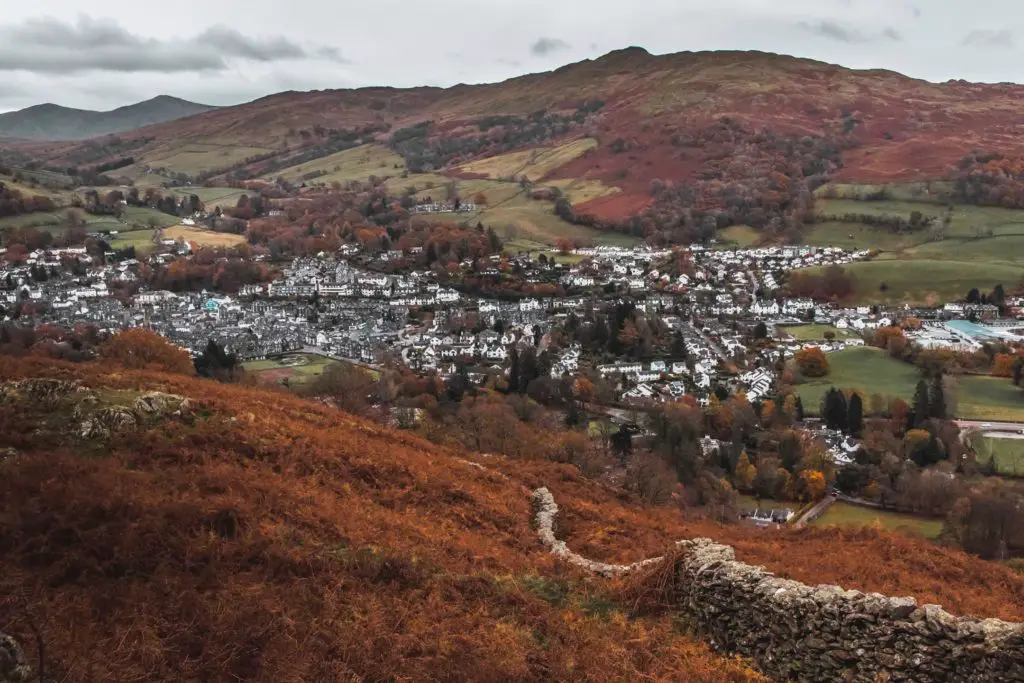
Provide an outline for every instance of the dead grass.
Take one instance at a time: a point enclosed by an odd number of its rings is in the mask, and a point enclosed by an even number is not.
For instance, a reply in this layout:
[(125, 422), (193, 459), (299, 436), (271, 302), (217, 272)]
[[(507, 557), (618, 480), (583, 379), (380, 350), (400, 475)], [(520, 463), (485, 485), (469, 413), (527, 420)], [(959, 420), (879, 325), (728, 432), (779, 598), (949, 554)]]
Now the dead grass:
[(36, 452), (30, 445), (41, 437), (18, 406), (4, 406), (2, 433), (18, 442), (20, 454), (0, 464), (0, 624), (29, 644), (32, 620), (47, 642), (49, 674), (59, 681), (242, 680), (283, 682), (361, 680), (629, 680), (762, 681), (740, 661), (713, 655), (705, 645), (680, 634), (668, 618), (631, 620), (607, 597), (603, 583), (557, 566), (531, 530), (528, 491), (522, 486), (460, 462), (461, 455), (287, 394), (171, 375), (0, 357), (0, 377), (59, 376), (115, 389), (155, 388), (191, 396), (197, 404), (192, 423), (161, 423), (111, 439), (100, 455), (84, 455), (72, 439)]
[(163, 237), (176, 240), (180, 239), (195, 244), (214, 247), (231, 247), (246, 243), (245, 236), (228, 233), (222, 233), (189, 226), (180, 225), (163, 229)]
[(564, 144), (551, 147), (540, 147), (497, 155), (492, 157), (470, 162), (456, 169), (464, 173), (479, 174), (492, 178), (518, 178), (524, 176), (533, 181), (540, 180), (556, 169), (577, 158), (581, 157), (589, 150), (598, 147), (597, 139), (584, 138)]

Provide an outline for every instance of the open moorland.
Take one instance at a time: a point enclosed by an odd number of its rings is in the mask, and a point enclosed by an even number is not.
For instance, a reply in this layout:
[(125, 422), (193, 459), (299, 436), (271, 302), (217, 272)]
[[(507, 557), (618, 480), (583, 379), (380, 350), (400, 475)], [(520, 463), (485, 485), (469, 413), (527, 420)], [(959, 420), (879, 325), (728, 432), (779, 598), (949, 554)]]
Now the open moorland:
[[(124, 432), (85, 440), (66, 426), (71, 407), (26, 397), (11, 403), (5, 417), (5, 441), (19, 452), (2, 463), (0, 537), (6, 541), (0, 590), (38, 606), (30, 626), (15, 601), (0, 601), (0, 619), (25, 643), (36, 629), (48, 646), (47, 672), (61, 681), (219, 678), (225, 670), (236, 676), (333, 680), (358, 678), (547, 680), (551, 679), (762, 680), (739, 660), (723, 658), (660, 614), (637, 613), (620, 583), (589, 576), (558, 562), (536, 537), (529, 491), (548, 486), (559, 503), (558, 534), (577, 552), (603, 561), (634, 561), (658, 554), (679, 538), (710, 537), (733, 546), (741, 560), (810, 584), (830, 583), (941, 604), (954, 613), (1008, 619), (1024, 618), (1024, 580), (1006, 568), (919, 539), (878, 529), (813, 528), (772, 533), (680, 515), (678, 508), (644, 506), (630, 496), (584, 479), (574, 467), (544, 461), (485, 458), (378, 425), (283, 392), (111, 365), (0, 357), (0, 380), (51, 377), (80, 381), (101, 407), (122, 405), (153, 389), (190, 399), (189, 410), (161, 413)], [(60, 544), (59, 557), (40, 566), (39, 555), (38, 537)], [(204, 646), (181, 658), (198, 631), (204, 633)], [(261, 643), (257, 662), (243, 643)]]

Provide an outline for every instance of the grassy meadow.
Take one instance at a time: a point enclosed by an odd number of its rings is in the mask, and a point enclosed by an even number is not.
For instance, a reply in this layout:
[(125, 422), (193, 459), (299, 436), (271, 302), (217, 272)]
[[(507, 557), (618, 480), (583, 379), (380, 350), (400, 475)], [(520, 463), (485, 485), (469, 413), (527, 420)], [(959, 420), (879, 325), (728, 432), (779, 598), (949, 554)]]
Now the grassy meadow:
[(325, 173), (306, 182), (330, 184), (334, 182), (365, 181), (372, 176), (383, 178), (397, 176), (405, 173), (405, 164), (403, 158), (384, 145), (371, 144), (356, 147), (267, 174), (264, 178), (271, 180), (282, 177), (291, 182), (301, 182), (304, 175), (319, 172)]
[(782, 326), (776, 328), (780, 331), (791, 336), (799, 341), (821, 341), (825, 340), (825, 334), (830, 332), (839, 340), (853, 338), (857, 336), (854, 332), (847, 330), (837, 328), (831, 325), (815, 324), (804, 325)]
[(813, 524), (820, 526), (851, 526), (858, 527), (878, 524), (887, 529), (931, 539), (937, 538), (941, 533), (943, 525), (942, 520), (853, 505), (838, 500)]
[(1024, 439), (1014, 438), (999, 438), (979, 435), (974, 437), (972, 444), (975, 450), (979, 464), (993, 462), (996, 474), (1011, 477), (1024, 477)]
[(917, 368), (910, 364), (891, 358), (885, 351), (871, 347), (852, 347), (828, 355), (830, 373), (826, 377), (805, 381), (795, 387), (802, 400), (806, 414), (818, 416), (825, 393), (830, 387), (858, 390), (868, 397), (874, 394), (881, 394), (887, 397), (900, 397), (910, 402), (920, 377)]

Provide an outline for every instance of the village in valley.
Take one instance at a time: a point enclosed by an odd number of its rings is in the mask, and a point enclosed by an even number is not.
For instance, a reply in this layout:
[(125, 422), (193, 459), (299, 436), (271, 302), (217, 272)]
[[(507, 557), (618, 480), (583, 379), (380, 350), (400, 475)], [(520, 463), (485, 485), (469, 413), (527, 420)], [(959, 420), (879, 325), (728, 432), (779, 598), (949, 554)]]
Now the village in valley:
[[(561, 285), (564, 296), (492, 296), (460, 291), (459, 279), (416, 267), (388, 273), (386, 266), (405, 256), (397, 250), (372, 251), (347, 243), (337, 253), (295, 258), (282, 266), (272, 282), (242, 285), (236, 294), (207, 291), (166, 291), (138, 285), (140, 267), (193, 258), (191, 244), (168, 240), (155, 254), (94, 262), (82, 247), (36, 250), (22, 263), (0, 269), (8, 318), (17, 308), (20, 324), (66, 328), (88, 323), (104, 333), (132, 327), (150, 328), (197, 355), (213, 340), (250, 370), (283, 384), (303, 381), (303, 367), (344, 361), (374, 371), (395, 363), (414, 373), (447, 381), (459, 373), (481, 387), (508, 380), (520, 355), (529, 353), (553, 380), (584, 378), (601, 384), (601, 400), (589, 410), (614, 424), (642, 426), (645, 409), (693, 397), (703, 407), (739, 393), (755, 407), (770, 401), (796, 353), (813, 348), (829, 355), (864, 345), (871, 332), (914, 320), (906, 336), (923, 347), (974, 351), (988, 340), (1021, 341), (1020, 299), (1006, 298), (1004, 319), (990, 303), (947, 302), (931, 307), (847, 307), (781, 294), (791, 270), (809, 267), (834, 267), (871, 258), (870, 252), (805, 246), (720, 248), (713, 244), (662, 249), (597, 246), (577, 248), (564, 253), (524, 252), (491, 255), (482, 276), (499, 276), (512, 270), (523, 283)], [(643, 316), (643, 338), (614, 353), (614, 343), (583, 343), (599, 316)], [(824, 423), (805, 424), (825, 442), (836, 465), (853, 463), (857, 441)], [(792, 508), (762, 509), (756, 504), (745, 513), (754, 523), (772, 525), (790, 520)], [(481, 268), (469, 258), (459, 265), (466, 274)], [(706, 451), (722, 445), (706, 436), (701, 445)], [(799, 407), (801, 413), (818, 413), (816, 405)]]

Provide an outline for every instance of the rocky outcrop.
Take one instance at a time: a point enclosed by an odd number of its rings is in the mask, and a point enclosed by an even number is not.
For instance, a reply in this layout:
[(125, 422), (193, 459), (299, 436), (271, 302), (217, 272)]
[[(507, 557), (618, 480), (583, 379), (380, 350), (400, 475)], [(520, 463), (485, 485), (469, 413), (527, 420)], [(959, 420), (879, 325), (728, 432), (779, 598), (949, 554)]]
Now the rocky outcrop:
[[(139, 395), (131, 390), (92, 390), (77, 382), (44, 378), (31, 378), (0, 384), (0, 402), (7, 401), (28, 402), (43, 410), (41, 425), (55, 429), (66, 430), (66, 413), (60, 413), (57, 409), (68, 409), (79, 428), (71, 433), (83, 439), (105, 438), (114, 433), (128, 430), (160, 419), (172, 417), (179, 418), (191, 415), (192, 405), (189, 399), (179, 395), (153, 391)], [(54, 417), (54, 425), (46, 424), (49, 417)]]
[(86, 417), (81, 423), (79, 433), (82, 438), (105, 438), (116, 432), (123, 431), (136, 427), (139, 423), (135, 413), (130, 408), (119, 406), (101, 408), (90, 417)]
[(33, 670), (26, 660), (21, 645), (12, 637), (0, 631), (0, 683), (25, 683), (33, 678)]
[(0, 394), (6, 399), (19, 398), (32, 401), (41, 405), (51, 407), (57, 405), (69, 395), (75, 392), (88, 392), (88, 389), (73, 381), (45, 378), (31, 378), (23, 380), (5, 382), (0, 389)]
[(914, 598), (865, 593), (829, 585), (812, 586), (777, 577), (763, 568), (737, 562), (732, 548), (707, 539), (680, 541), (673, 555), (630, 565), (610, 565), (581, 558), (555, 537), (554, 521), (558, 508), (548, 489), (534, 490), (535, 519), (540, 540), (555, 554), (573, 564), (603, 574), (619, 574), (657, 561), (670, 562), (674, 579), (671, 600), (684, 621), (706, 636), (716, 648), (750, 658), (771, 678), (789, 681), (911, 681), (925, 683), (952, 681), (999, 682), (1024, 681), (1024, 625), (992, 619), (980, 620), (953, 616), (934, 604), (919, 606)]
[(191, 410), (191, 402), (185, 397), (178, 395), (159, 392), (147, 392), (135, 400), (133, 404), (132, 409), (136, 416), (141, 419), (170, 415), (179, 416), (185, 414)]

